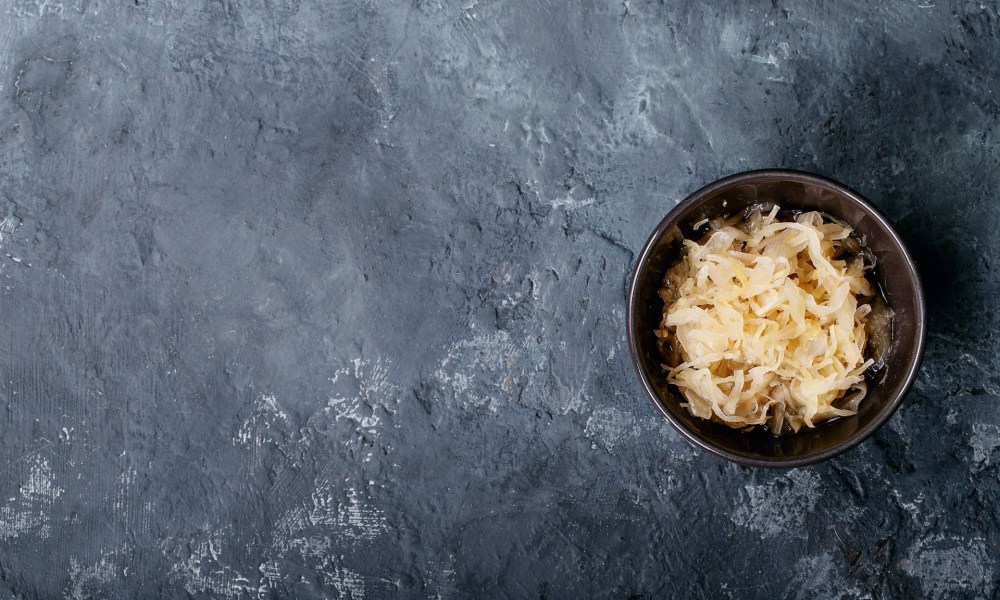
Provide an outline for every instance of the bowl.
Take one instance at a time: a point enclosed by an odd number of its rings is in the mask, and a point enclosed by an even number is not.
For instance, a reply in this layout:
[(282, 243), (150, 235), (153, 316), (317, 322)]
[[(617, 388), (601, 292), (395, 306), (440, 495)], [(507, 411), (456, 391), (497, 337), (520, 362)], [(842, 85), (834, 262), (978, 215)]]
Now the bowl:
[[(672, 209), (653, 231), (638, 256), (628, 290), (626, 314), (627, 336), (631, 357), (643, 387), (657, 410), (689, 441), (708, 452), (744, 466), (786, 468), (806, 465), (829, 459), (858, 445), (888, 420), (897, 409), (916, 377), (923, 354), (926, 324), (924, 297), (915, 264), (888, 220), (857, 192), (829, 179), (809, 173), (789, 170), (763, 170), (734, 174), (697, 190)], [(849, 224), (877, 259), (872, 275), (892, 311), (891, 340), (884, 367), (868, 377), (868, 393), (855, 415), (828, 420), (792, 435), (775, 436), (760, 426), (745, 432), (691, 415), (681, 404), (681, 394), (667, 382), (654, 332), (662, 318), (663, 304), (657, 293), (667, 268), (677, 260), (683, 238), (693, 236), (696, 223), (724, 214), (729, 215), (761, 202), (776, 202), (784, 209), (818, 210)]]

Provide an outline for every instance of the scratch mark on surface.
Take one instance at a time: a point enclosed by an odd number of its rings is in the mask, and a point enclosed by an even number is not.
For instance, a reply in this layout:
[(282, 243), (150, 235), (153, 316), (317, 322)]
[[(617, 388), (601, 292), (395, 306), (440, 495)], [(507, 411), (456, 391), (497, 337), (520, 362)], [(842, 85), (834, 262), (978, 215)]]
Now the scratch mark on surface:
[(43, 438), (39, 440), (44, 442), (41, 446), (21, 456), (7, 464), (0, 473), (4, 473), (5, 474), (12, 470), (15, 466), (23, 461), (28, 461), (35, 457), (40, 453), (53, 445), (54, 443)]

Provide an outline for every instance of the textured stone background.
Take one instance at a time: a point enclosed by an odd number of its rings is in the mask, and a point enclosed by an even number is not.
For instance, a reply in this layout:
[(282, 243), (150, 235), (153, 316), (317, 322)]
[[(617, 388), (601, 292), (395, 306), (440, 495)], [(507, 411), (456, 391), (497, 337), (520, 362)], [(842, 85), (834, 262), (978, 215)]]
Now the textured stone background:
[[(299, 598), (606, 597), (787, 598), (990, 597), (1000, 576), (1000, 338), (997, 329), (1000, 177), (1000, 8), (994, 2), (744, 2), (715, 7), (683, 1), (294, 0), (2, 0), (0, 18), (0, 598)], [(796, 167), (829, 175), (863, 192), (898, 224), (925, 273), (931, 319), (925, 367), (902, 410), (872, 440), (830, 463), (786, 472), (739, 468), (695, 451), (667, 427), (640, 392), (624, 343), (624, 286), (635, 253), (655, 223), (684, 195), (718, 177), (748, 168)]]

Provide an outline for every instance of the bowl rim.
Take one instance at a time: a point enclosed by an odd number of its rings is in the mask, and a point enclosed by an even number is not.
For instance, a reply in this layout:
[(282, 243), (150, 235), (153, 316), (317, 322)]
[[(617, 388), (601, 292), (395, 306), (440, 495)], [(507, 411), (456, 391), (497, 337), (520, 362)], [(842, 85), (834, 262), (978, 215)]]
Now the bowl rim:
[[(926, 335), (926, 307), (923, 289), (915, 262), (901, 238), (888, 219), (863, 196), (846, 186), (827, 177), (804, 171), (789, 169), (759, 169), (732, 174), (705, 185), (683, 199), (668, 212), (650, 234), (635, 261), (627, 290), (626, 303), (626, 332), (631, 360), (649, 400), (667, 420), (688, 442), (718, 457), (747, 467), (792, 468), (814, 464), (834, 457), (854, 448), (873, 434), (897, 411), (915, 381), (923, 358)], [(916, 321), (915, 344), (903, 382), (896, 394), (870, 423), (842, 442), (815, 454), (799, 457), (767, 459), (737, 454), (719, 447), (688, 429), (674, 418), (661, 402), (642, 367), (635, 332), (635, 308), (638, 301), (637, 285), (640, 274), (645, 272), (651, 252), (655, 244), (683, 211), (723, 188), (764, 179), (771, 180), (777, 179), (815, 184), (828, 188), (848, 198), (877, 220), (888, 232), (893, 244), (900, 250), (912, 282), (916, 298)]]

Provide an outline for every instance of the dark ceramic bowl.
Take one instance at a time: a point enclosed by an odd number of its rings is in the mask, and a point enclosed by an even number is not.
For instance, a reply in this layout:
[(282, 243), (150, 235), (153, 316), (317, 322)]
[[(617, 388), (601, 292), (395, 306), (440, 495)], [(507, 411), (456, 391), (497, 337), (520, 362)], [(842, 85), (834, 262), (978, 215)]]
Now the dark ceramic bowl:
[[(630, 353), (643, 387), (658, 410), (688, 441), (718, 456), (746, 466), (765, 467), (796, 467), (828, 459), (854, 447), (873, 433), (895, 412), (916, 376), (923, 353), (925, 334), (925, 309), (922, 288), (912, 259), (886, 218), (857, 193), (833, 181), (811, 174), (787, 170), (765, 170), (736, 174), (703, 187), (679, 203), (657, 226), (641, 251), (628, 289), (626, 321)], [(658, 295), (665, 270), (677, 260), (682, 238), (695, 237), (692, 226), (707, 218), (732, 214), (758, 202), (776, 202), (784, 209), (819, 210), (850, 224), (877, 258), (873, 275), (893, 312), (891, 342), (884, 366), (868, 382), (869, 390), (856, 415), (827, 421), (793, 435), (777, 437), (760, 427), (745, 432), (692, 416), (681, 404), (680, 392), (667, 383), (654, 333), (662, 316), (663, 304)]]

